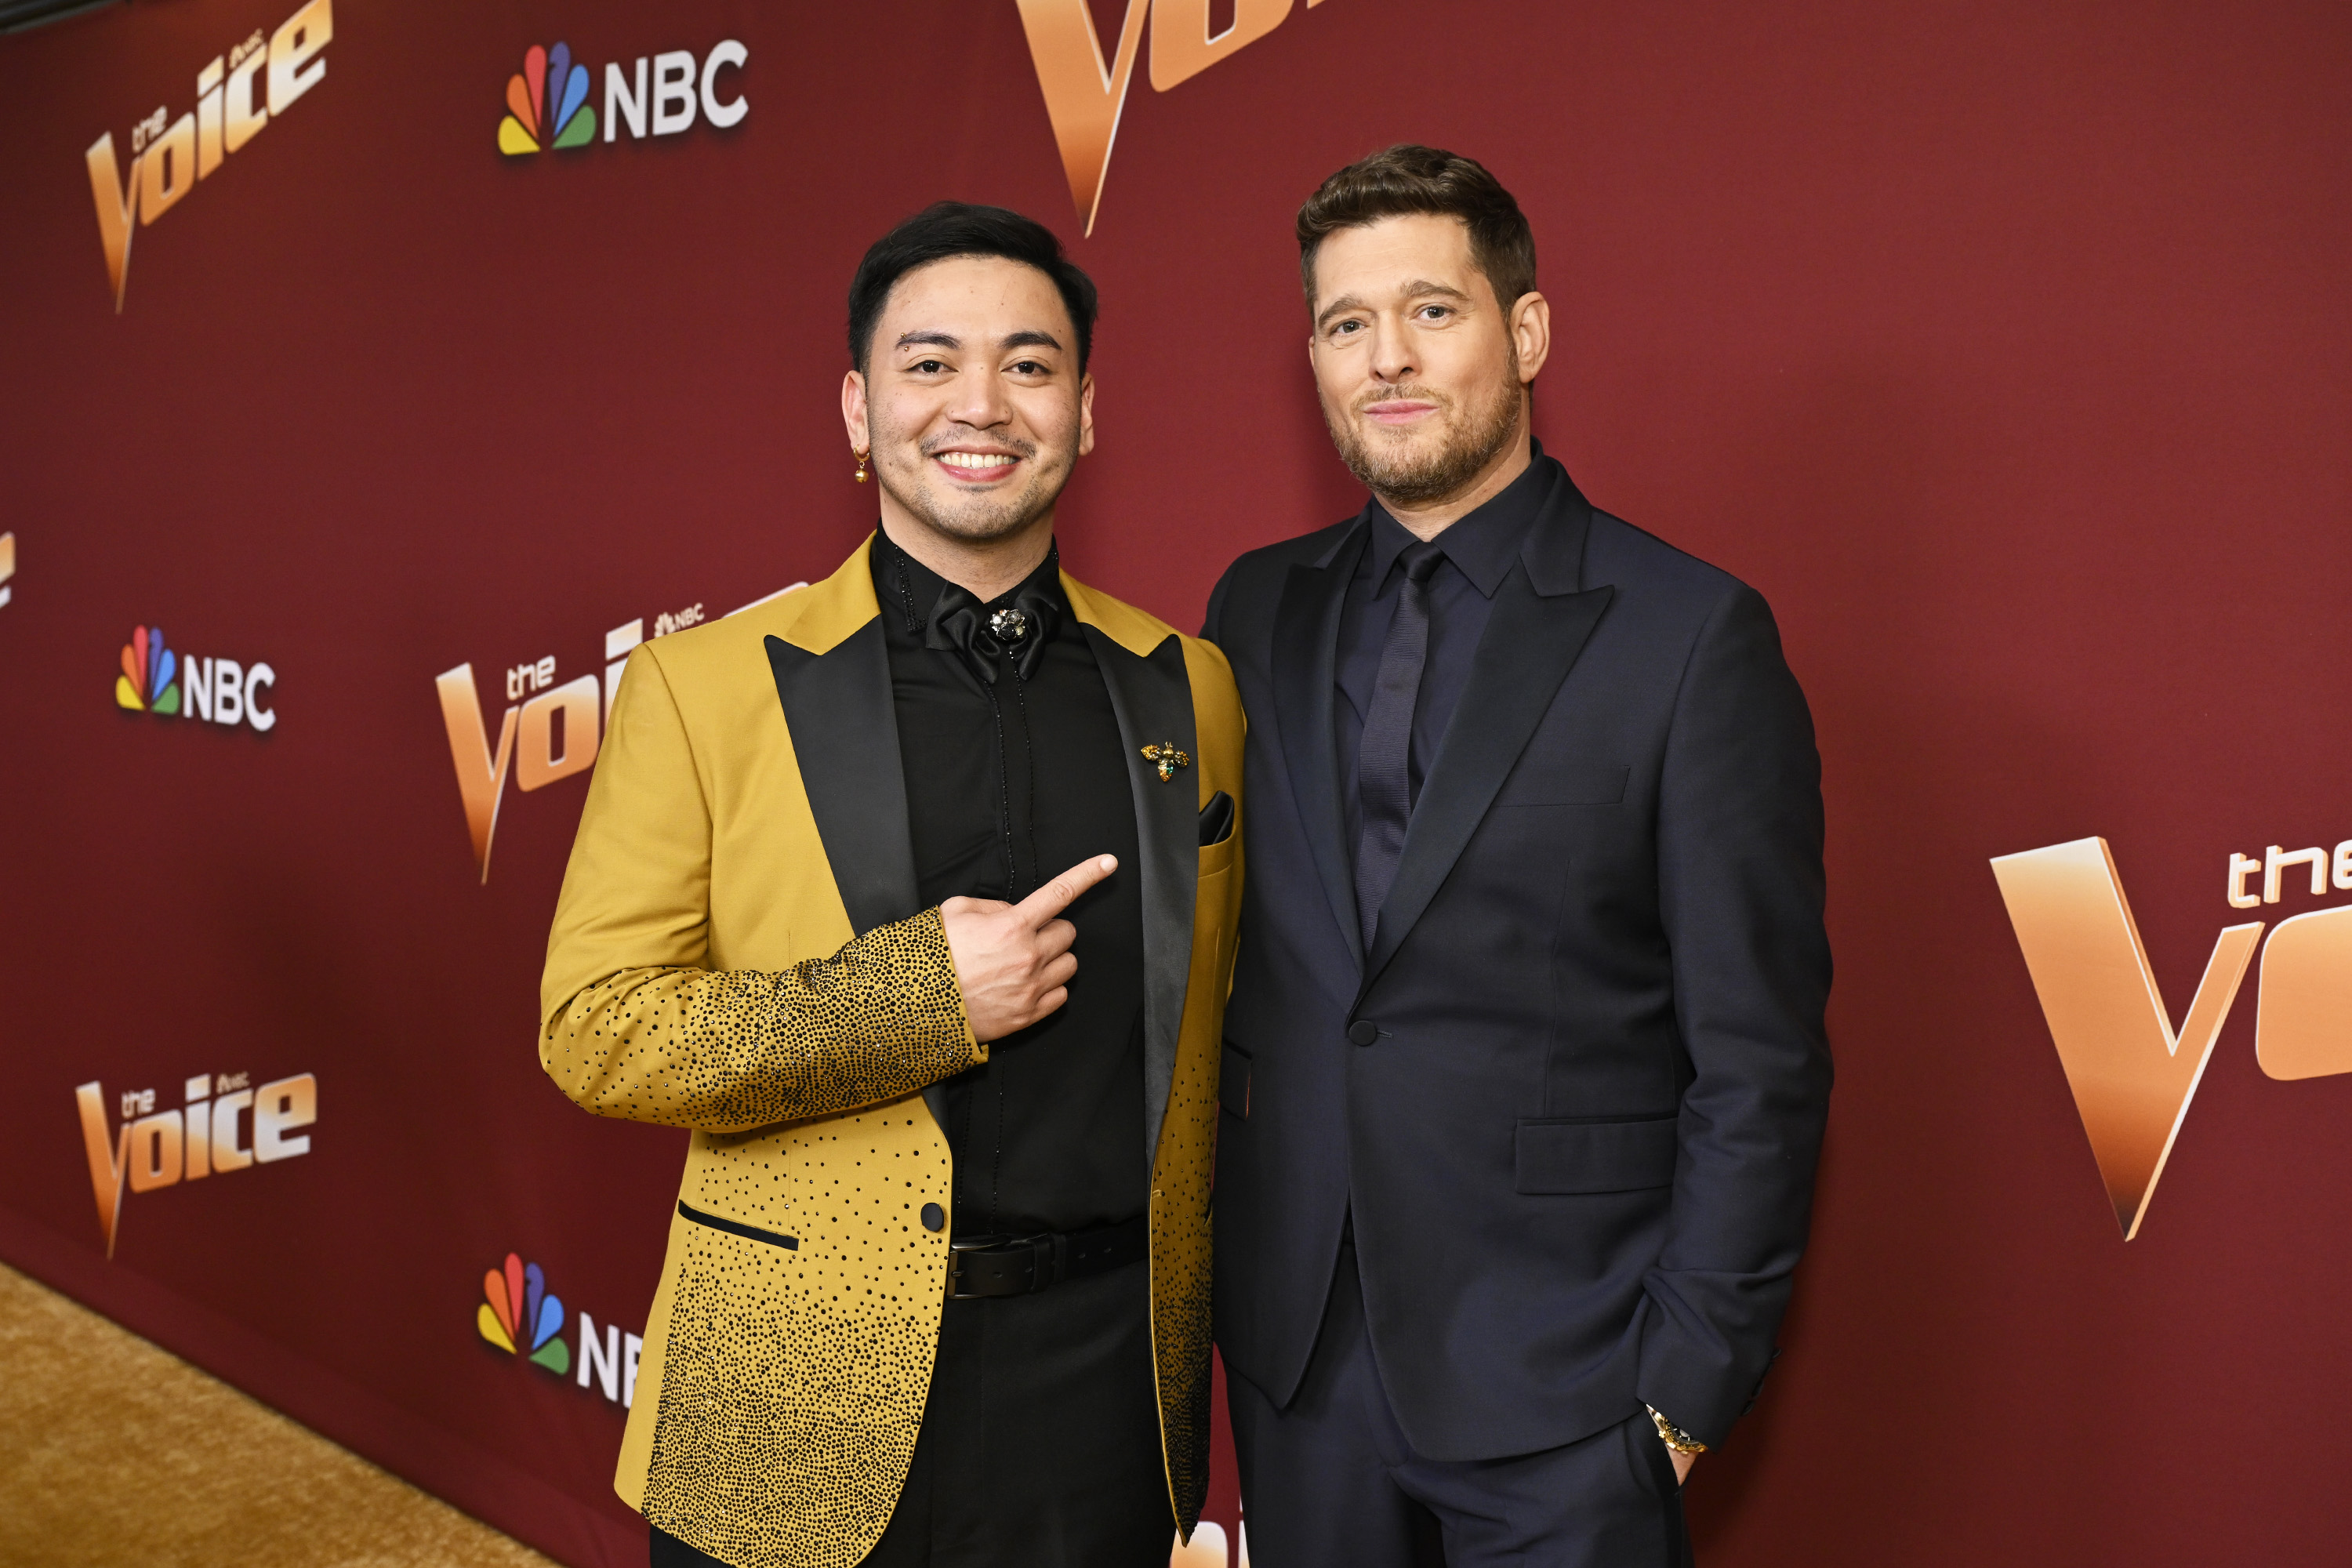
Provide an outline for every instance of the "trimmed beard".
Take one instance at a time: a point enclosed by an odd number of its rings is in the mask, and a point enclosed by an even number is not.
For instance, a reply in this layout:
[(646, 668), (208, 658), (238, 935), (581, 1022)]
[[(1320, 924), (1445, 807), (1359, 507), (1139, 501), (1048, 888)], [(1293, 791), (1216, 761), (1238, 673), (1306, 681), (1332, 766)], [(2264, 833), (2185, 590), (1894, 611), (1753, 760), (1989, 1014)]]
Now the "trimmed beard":
[(1381, 450), (1364, 438), (1352, 418), (1337, 418), (1325, 407), (1327, 426), (1343, 461), (1357, 479), (1380, 497), (1411, 504), (1438, 501), (1466, 489), (1516, 436), (1523, 389), (1517, 377), (1517, 357), (1509, 359), (1510, 374), (1489, 403), (1459, 418), (1454, 401), (1427, 387), (1407, 385), (1359, 400), (1349, 410), (1350, 416), (1380, 402), (1406, 398), (1436, 403), (1447, 417), (1448, 435), (1433, 453), (1419, 457)]
[[(1051, 481), (1035, 468), (1039, 443), (1018, 439), (1004, 440), (1024, 460), (1026, 483), (1017, 494), (987, 499), (961, 495), (927, 469), (936, 452), (954, 444), (957, 437), (936, 437), (918, 443), (915, 462), (906, 486), (894, 482), (900, 478), (879, 459), (883, 451), (901, 451), (898, 445), (883, 446), (892, 433), (877, 430), (868, 418), (869, 452), (875, 454), (874, 475), (877, 486), (931, 531), (968, 545), (985, 545), (1024, 531), (1053, 509), (1064, 486), (1046, 487)], [(1076, 450), (1075, 425), (1067, 449)]]

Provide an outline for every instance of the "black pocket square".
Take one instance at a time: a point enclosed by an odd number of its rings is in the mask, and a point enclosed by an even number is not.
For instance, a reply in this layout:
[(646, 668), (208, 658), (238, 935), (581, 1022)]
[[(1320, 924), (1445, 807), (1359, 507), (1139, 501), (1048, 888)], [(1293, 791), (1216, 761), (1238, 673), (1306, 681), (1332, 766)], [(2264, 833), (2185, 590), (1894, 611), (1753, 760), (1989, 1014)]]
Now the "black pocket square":
[(1202, 809), (1199, 816), (1199, 843), (1202, 847), (1207, 847), (1223, 842), (1233, 835), (1235, 817), (1235, 803), (1227, 792), (1219, 790)]

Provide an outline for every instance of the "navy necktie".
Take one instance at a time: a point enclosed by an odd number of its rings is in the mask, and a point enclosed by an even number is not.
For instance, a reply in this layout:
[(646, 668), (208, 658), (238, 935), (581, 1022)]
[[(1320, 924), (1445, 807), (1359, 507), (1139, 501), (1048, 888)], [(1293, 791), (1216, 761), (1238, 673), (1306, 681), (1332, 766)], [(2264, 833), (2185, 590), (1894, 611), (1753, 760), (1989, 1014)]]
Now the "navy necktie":
[(1419, 542), (1405, 548), (1397, 558), (1405, 576), (1386, 637), (1374, 689), (1360, 742), (1358, 788), (1361, 822), (1356, 865), (1356, 891), (1364, 947), (1371, 950), (1379, 914), (1396, 877), (1411, 813), (1410, 753), (1414, 713), (1426, 659), (1429, 626), (1428, 580), (1444, 557), (1441, 548), (1433, 542)]

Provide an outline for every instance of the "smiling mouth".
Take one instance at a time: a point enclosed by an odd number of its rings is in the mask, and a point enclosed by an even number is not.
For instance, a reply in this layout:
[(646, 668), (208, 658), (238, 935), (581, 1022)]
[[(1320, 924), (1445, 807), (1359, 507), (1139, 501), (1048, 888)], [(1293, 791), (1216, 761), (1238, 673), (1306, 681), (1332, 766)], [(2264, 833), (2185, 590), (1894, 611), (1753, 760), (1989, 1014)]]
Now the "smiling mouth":
[(993, 481), (1009, 476), (1022, 459), (1019, 454), (1008, 452), (980, 452), (952, 450), (933, 454), (933, 460), (961, 482), (971, 483)]

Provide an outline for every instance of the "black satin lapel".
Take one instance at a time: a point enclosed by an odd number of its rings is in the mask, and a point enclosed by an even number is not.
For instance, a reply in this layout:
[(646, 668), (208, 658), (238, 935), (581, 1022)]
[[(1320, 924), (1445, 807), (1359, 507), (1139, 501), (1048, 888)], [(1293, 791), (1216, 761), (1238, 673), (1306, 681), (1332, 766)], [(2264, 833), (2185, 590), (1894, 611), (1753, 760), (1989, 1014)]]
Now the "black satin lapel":
[[(793, 744), (803, 788), (853, 931), (859, 934), (919, 913), (919, 906), (893, 696), (882, 625), (878, 616), (821, 656), (769, 635), (764, 644)], [(946, 1127), (945, 1088), (935, 1083), (923, 1094), (941, 1129)]]
[(1345, 844), (1334, 726), (1336, 650), (1344, 595), (1362, 551), (1360, 537), (1324, 566), (1292, 565), (1286, 577), (1274, 628), (1271, 666), (1278, 736), (1311, 852), (1331, 910), (1349, 951), (1360, 956), (1362, 949), (1349, 851)]
[(1441, 888), (1614, 595), (1612, 586), (1544, 598), (1530, 584), (1525, 568), (1516, 566), (1501, 586), (1474, 659), (1470, 677), (1412, 813), (1394, 883), (1379, 921), (1363, 977), (1368, 990)]
[(1144, 980), (1144, 1131), (1146, 1169), (1154, 1163), (1172, 1081), (1191, 964), (1198, 873), (1199, 795), (1193, 773), (1182, 769), (1165, 782), (1140, 749), (1154, 742), (1170, 742), (1191, 757), (1198, 757), (1196, 723), (1181, 642), (1171, 634), (1147, 656), (1137, 657), (1093, 625), (1082, 625), (1118, 722), (1132, 793), (1139, 840)]
[(878, 616), (820, 657), (773, 636), (764, 638), (810, 806), (851, 926), (857, 935), (919, 912), (918, 891), (891, 684), (882, 626)]

